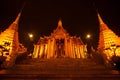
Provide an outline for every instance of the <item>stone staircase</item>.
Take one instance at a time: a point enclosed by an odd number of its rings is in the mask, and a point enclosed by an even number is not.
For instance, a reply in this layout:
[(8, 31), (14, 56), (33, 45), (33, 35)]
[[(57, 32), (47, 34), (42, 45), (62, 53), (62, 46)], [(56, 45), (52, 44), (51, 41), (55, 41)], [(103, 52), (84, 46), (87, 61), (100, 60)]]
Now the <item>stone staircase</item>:
[(116, 80), (120, 79), (120, 75), (118, 71), (112, 70), (102, 65), (95, 63), (93, 60), (89, 59), (77, 59), (63, 58), (59, 58), (57, 59), (30, 59), (24, 60), (24, 61), (20, 63), (15, 65), (12, 69), (5, 70), (1, 70), (0, 73), (0, 80), (3, 79), (15, 80), (18, 79), (37, 80), (35, 79), (53, 80), (84, 80), (114, 80), (112, 79)]

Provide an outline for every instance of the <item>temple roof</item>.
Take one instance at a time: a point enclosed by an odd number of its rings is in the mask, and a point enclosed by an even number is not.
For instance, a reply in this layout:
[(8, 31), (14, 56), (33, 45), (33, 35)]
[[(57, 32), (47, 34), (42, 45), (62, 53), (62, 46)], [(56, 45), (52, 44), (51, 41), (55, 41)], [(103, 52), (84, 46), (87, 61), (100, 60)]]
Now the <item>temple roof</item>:
[(58, 24), (57, 28), (53, 31), (54, 32), (50, 35), (53, 36), (56, 38), (63, 38), (67, 36), (68, 35), (67, 31), (63, 28), (62, 23), (62, 21), (60, 20), (59, 19)]

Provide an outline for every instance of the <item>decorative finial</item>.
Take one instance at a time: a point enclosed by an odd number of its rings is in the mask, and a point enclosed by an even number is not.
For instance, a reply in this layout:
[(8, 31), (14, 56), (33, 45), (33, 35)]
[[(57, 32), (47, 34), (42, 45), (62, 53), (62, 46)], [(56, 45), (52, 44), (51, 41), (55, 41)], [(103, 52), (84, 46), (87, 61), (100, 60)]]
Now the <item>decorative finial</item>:
[[(109, 29), (105, 23), (103, 21), (98, 12), (97, 16), (98, 14), (98, 19), (101, 26), (100, 27), (100, 31), (106, 30)], [(104, 26), (103, 27), (103, 25), (104, 25)]]
[(62, 27), (62, 23), (61, 18), (58, 22), (58, 26), (61, 27)]
[(21, 12), (20, 12), (14, 22), (14, 23), (18, 24), (21, 14)]
[(103, 20), (101, 19), (103, 18), (101, 18), (99, 13), (97, 13), (99, 22), (100, 24), (104, 24)]
[(17, 17), (14, 22), (14, 23), (18, 24), (20, 17), (24, 7), (25, 7), (25, 5), (27, 1), (27, 0), (23, 3), (23, 4), (19, 13)]

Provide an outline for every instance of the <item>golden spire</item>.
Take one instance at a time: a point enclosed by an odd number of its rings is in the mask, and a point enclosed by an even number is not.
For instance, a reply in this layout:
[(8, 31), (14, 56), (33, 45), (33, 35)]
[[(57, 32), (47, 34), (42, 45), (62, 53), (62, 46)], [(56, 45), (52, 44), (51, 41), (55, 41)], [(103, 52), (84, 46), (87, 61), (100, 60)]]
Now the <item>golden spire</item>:
[(98, 19), (100, 24), (104, 24), (104, 23), (99, 13), (97, 13)]
[(21, 16), (21, 12), (19, 12), (15, 20), (9, 27), (9, 29), (11, 29), (17, 31), (18, 31), (18, 24)]
[(17, 17), (14, 22), (16, 24), (18, 24), (19, 20), (20, 20), (21, 14), (23, 10), (24, 6), (25, 8), (26, 0), (23, 4), (19, 13), (17, 16)]
[(20, 11), (17, 17), (14, 22), (14, 23), (18, 24), (21, 14), (21, 13)]
[(108, 27), (103, 21), (99, 13), (97, 13), (98, 18), (100, 26), (100, 31), (106, 30), (110, 29)]
[(58, 27), (62, 27), (62, 23), (61, 18), (58, 22)]
[[(102, 50), (112, 47), (110, 46), (115, 44), (116, 45), (120, 45), (120, 41), (118, 36), (110, 29), (109, 28), (102, 20), (102, 19), (98, 13), (98, 17), (100, 25), (100, 29), (99, 40), (98, 49), (99, 51)], [(108, 54), (107, 52), (106, 54)], [(111, 54), (110, 53), (110, 55), (111, 55)]]

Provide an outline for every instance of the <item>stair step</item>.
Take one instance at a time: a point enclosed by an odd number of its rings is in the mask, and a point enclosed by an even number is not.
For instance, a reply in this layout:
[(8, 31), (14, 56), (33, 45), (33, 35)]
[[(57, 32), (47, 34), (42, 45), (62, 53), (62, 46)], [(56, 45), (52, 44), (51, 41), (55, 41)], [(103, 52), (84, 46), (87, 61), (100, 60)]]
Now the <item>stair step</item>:
[(41, 79), (58, 80), (70, 80), (74, 79), (76, 80), (78, 79), (89, 80), (87, 79), (92, 80), (101, 80), (99, 79), (106, 80), (114, 80), (112, 79), (116, 80), (120, 79), (120, 75), (119, 75), (120, 73), (117, 71), (112, 70), (108, 69), (103, 65), (98, 64), (93, 61), (90, 59), (28, 59), (30, 60), (26, 60), (20, 63), (15, 65), (13, 68), (6, 70), (1, 70), (0, 73), (0, 78), (3, 79), (7, 79), (7, 78), (12, 80), (21, 79), (25, 79), (32, 80)]
[(7, 80), (5, 79), (10, 80), (17, 80), (15, 79), (20, 80), (37, 80), (35, 79), (39, 80), (37, 79), (42, 80), (119, 80), (120, 78), (120, 76), (118, 75), (104, 75), (106, 74), (102, 75), (89, 74), (91, 75), (87, 74), (89, 75), (81, 75), (77, 74), (73, 75), (61, 74), (29, 74), (25, 75), (21, 74), (7, 74), (5, 75), (0, 75), (0, 78), (3, 80), (3, 79)]

